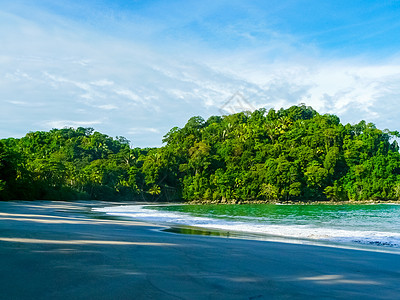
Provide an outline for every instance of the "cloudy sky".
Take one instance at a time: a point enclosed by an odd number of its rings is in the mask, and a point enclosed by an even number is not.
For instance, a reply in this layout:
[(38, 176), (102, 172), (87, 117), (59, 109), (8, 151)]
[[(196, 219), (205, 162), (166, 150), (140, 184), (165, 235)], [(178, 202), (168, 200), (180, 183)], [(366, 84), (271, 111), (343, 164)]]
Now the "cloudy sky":
[[(68, 0), (64, 1), (44, 0), (0, 0), (0, 138), (20, 137), (31, 131), (68, 127), (92, 127), (111, 136), (123, 136), (130, 139), (133, 147), (160, 146), (163, 135), (175, 126), (182, 127), (190, 117), (199, 115), (206, 119), (212, 115), (226, 114), (243, 106), (247, 108), (284, 108), (301, 103), (311, 106), (321, 113), (332, 113), (338, 115), (344, 123), (356, 123), (363, 119), (383, 129), (400, 130), (400, 0), (334, 0), (330, 1), (310, 0), (227, 1), (191, 0)], [(230, 98), (236, 105), (225, 106)]]

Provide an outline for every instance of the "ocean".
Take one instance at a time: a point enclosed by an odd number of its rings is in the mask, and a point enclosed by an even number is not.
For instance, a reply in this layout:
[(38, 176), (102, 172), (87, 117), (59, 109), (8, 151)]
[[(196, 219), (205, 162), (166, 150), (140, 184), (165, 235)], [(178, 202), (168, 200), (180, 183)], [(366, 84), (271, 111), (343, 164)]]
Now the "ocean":
[(172, 228), (196, 228), (221, 232), (226, 236), (232, 236), (262, 239), (305, 243), (316, 242), (352, 246), (366, 246), (377, 249), (392, 249), (400, 252), (400, 205), (392, 204), (358, 205), (354, 204), (348, 205), (323, 205), (319, 204), (303, 205), (252, 204), (242, 205), (131, 205), (115, 206), (93, 209), (110, 215), (126, 217), (155, 224), (167, 225)]

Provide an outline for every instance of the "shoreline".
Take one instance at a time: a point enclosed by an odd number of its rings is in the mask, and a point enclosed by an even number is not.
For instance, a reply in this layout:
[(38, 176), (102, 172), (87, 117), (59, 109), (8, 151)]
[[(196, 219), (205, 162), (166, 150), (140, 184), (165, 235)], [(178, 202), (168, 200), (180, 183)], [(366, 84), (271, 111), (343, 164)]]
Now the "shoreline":
[(37, 202), (14, 201), (0, 203), (0, 275), (3, 285), (2, 293), (6, 298), (19, 299), (117, 299), (285, 299), (290, 298), (303, 299), (316, 298), (347, 299), (351, 297), (367, 299), (393, 299), (399, 294), (400, 262), (397, 255), (385, 253), (335, 248), (320, 246), (230, 238), (212, 238), (200, 235), (183, 235), (164, 232), (165, 227), (158, 225), (117, 218), (104, 218), (90, 212), (91, 208), (109, 205), (110, 202), (87, 201), (75, 202), (43, 201)]
[(192, 201), (184, 202), (181, 204), (198, 205), (231, 205), (254, 204), (264, 204), (287, 205), (368, 205), (387, 204), (400, 205), (400, 200), (363, 200), (357, 201), (353, 200), (343, 201), (332, 201), (328, 200), (320, 201), (288, 201), (270, 200), (266, 201), (260, 200), (251, 201), (247, 200), (228, 200), (224, 202), (220, 201), (212, 200), (194, 200)]
[[(126, 210), (118, 205), (109, 206), (104, 209), (95, 210), (105, 215), (124, 218), (128, 220), (136, 220), (160, 225), (170, 227), (163, 231), (184, 234), (191, 234), (228, 237), (234, 238), (265, 241), (275, 241), (285, 243), (303, 244), (321, 246), (349, 249), (357, 249), (365, 251), (373, 251), (387, 253), (400, 254), (399, 235), (395, 237), (390, 238), (392, 233), (388, 232), (383, 237), (381, 232), (376, 232), (371, 229), (368, 236), (356, 230), (353, 234), (352, 228), (311, 228), (302, 230), (294, 227), (297, 225), (279, 224), (280, 229), (275, 228), (269, 229), (269, 226), (261, 227), (258, 223), (225, 220), (227, 223), (219, 222), (211, 217), (209, 220), (200, 216), (200, 220), (196, 220), (199, 216), (191, 218), (190, 216), (180, 215), (179, 211), (167, 211), (165, 216), (159, 215), (163, 210), (153, 210), (150, 206), (172, 206), (176, 205), (180, 206), (184, 204), (151, 204), (138, 204), (127, 204), (131, 207)], [(170, 213), (178, 213), (178, 215), (167, 215)]]
[(231, 230), (227, 231), (227, 230), (186, 225), (161, 225), (169, 228), (159, 230), (161, 231), (175, 234), (188, 235), (195, 235), (219, 238), (227, 238), (254, 241), (276, 242), (285, 244), (308, 245), (319, 247), (324, 247), (342, 249), (348, 249), (352, 250), (383, 253), (387, 253), (396, 255), (400, 255), (400, 248), (389, 247), (364, 244), (351, 243), (330, 241), (326, 240), (301, 238), (283, 236), (268, 234), (247, 232)]

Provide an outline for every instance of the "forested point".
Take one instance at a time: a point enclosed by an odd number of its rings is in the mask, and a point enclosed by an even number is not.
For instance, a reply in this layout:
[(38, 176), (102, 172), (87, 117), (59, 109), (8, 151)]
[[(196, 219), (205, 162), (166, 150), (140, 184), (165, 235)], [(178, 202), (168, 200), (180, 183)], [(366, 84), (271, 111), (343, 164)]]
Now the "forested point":
[(329, 114), (322, 115), (304, 104), (276, 111), (263, 109), (224, 116), (212, 116), (206, 121), (200, 117), (192, 117), (183, 128), (174, 127), (163, 137), (164, 146), (159, 148), (132, 148), (129, 141), (122, 137), (113, 138), (89, 128), (68, 128), (31, 132), (21, 139), (10, 138), (0, 140), (0, 200), (16, 199), (23, 200), (47, 199), (58, 200), (92, 199), (105, 200), (166, 201), (212, 201), (219, 203), (274, 201), (324, 201), (397, 200), (400, 196), (400, 157), (398, 144), (394, 138), (400, 137), (399, 132), (377, 129), (374, 124), (363, 121), (355, 125), (341, 124), (337, 116)]

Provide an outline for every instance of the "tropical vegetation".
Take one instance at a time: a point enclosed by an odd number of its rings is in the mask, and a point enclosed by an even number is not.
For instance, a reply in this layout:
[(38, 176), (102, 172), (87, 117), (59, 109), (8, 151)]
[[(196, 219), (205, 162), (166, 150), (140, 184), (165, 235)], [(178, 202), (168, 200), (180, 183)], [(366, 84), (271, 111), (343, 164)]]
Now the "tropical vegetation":
[(10, 138), (0, 140), (0, 199), (49, 199), (70, 200), (77, 199), (175, 201), (212, 201), (216, 202), (259, 201), (312, 201), (329, 200), (334, 201), (379, 199), (383, 200), (398, 199), (400, 195), (400, 159), (399, 148), (396, 138), (400, 137), (398, 131), (380, 130), (373, 124), (362, 121), (355, 125), (341, 124), (337, 116), (330, 114), (320, 114), (310, 107), (303, 105), (297, 105), (284, 110), (264, 109), (223, 116), (213, 116), (205, 120), (200, 117), (192, 117), (183, 128), (174, 127), (163, 138), (164, 147), (156, 148), (133, 148), (125, 137), (112, 138), (89, 128), (75, 128), (54, 129), (48, 132), (31, 132), (21, 139)]

